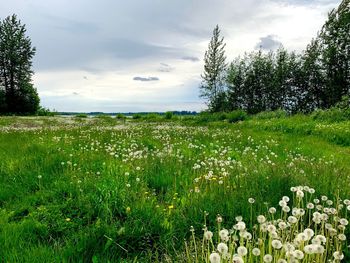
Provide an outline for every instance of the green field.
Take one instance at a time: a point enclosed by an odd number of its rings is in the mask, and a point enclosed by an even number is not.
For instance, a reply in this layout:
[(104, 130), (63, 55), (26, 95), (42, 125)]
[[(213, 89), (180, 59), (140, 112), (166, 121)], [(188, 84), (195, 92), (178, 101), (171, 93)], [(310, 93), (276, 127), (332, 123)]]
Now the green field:
[[(235, 226), (229, 233), (229, 240), (221, 241), (229, 246), (231, 260), (221, 258), (223, 262), (231, 262), (238, 246), (246, 246), (249, 255), (241, 255), (245, 262), (280, 262), (278, 258), (286, 257), (286, 251), (271, 248), (273, 238), (283, 243), (292, 242), (295, 236), (309, 227), (328, 239), (324, 254), (305, 254), (303, 259), (287, 262), (327, 262), (334, 259), (333, 253), (343, 251), (345, 258), (342, 262), (350, 262), (347, 242), (342, 240), (342, 233), (349, 237), (349, 232), (339, 218), (347, 218), (347, 208), (350, 195), (350, 121), (336, 121), (314, 119), (309, 116), (297, 115), (293, 117), (254, 117), (244, 121), (230, 124), (225, 120), (206, 123), (193, 118), (175, 119), (159, 119), (119, 120), (108, 118), (18, 117), (0, 117), (0, 262), (221, 262), (210, 257), (210, 253), (222, 249), (216, 247), (219, 238), (215, 231)], [(290, 224), (284, 234), (277, 231), (278, 237), (260, 233), (255, 227), (258, 215), (265, 214), (271, 226), (287, 220), (292, 212), (284, 213), (279, 202), (283, 196), (290, 196), (290, 206), (305, 209), (305, 215), (294, 215), (299, 220), (297, 225)], [(239, 235), (236, 223), (242, 220), (236, 216), (242, 216), (248, 230), (253, 235), (252, 240)], [(253, 257), (249, 250), (256, 246), (275, 257), (270, 261), (262, 255)], [(208, 229), (214, 232), (213, 241), (202, 240), (204, 222)], [(328, 216), (319, 225), (311, 218), (316, 210)], [(290, 187), (307, 186), (315, 189), (315, 193), (304, 187), (293, 193)], [(306, 194), (304, 200), (297, 197), (301, 191)], [(307, 204), (315, 202), (318, 207), (307, 208)], [(309, 240), (301, 244), (301, 251), (308, 244)], [(219, 213), (224, 222), (216, 222)], [(259, 244), (254, 243), (260, 238)]]

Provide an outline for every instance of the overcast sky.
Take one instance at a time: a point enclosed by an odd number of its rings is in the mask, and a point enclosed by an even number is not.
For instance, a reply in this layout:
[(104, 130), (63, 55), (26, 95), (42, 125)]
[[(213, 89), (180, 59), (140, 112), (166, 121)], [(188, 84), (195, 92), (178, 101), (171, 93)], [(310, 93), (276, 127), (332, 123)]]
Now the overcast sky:
[(260, 47), (267, 49), (277, 49), (281, 43), (289, 50), (301, 51), (322, 26), (330, 10), (339, 4), (341, 0), (97, 0), (0, 0), (0, 20), (15, 12), (27, 28), (27, 32), (37, 50), (34, 60), (34, 83), (38, 91), (43, 106), (60, 111), (93, 111), (116, 112), (141, 111), (200, 110), (206, 108), (199, 96), (200, 75), (203, 68), (203, 57), (215, 25), (219, 24), (227, 46), (226, 50), (228, 62), (237, 56)]

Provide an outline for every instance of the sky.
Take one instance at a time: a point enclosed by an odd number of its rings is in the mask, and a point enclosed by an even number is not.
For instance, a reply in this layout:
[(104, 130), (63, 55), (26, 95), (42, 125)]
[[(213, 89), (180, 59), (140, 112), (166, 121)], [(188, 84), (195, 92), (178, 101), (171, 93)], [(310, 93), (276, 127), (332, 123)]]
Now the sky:
[(226, 54), (228, 63), (238, 56), (256, 49), (276, 50), (281, 44), (290, 51), (301, 52), (321, 28), (327, 17), (328, 12), (339, 5), (341, 0), (145, 0), (12, 0), (0, 0), (0, 20), (15, 13), (27, 29), (27, 33), (37, 50), (33, 62), (34, 75), (33, 82), (38, 91), (43, 106), (52, 110), (76, 112), (126, 112), (182, 110), (199, 111), (206, 108), (205, 101), (199, 97), (199, 87), (204, 64), (203, 59), (214, 28), (218, 24), (226, 44)]

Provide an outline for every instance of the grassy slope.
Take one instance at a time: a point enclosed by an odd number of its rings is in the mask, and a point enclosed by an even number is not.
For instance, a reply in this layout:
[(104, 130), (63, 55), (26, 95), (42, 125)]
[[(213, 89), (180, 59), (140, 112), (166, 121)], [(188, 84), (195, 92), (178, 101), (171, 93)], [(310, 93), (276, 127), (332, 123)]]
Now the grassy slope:
[[(179, 123), (168, 123), (161, 126), (149, 123), (122, 125), (117, 129), (110, 130), (111, 121), (76, 120), (74, 125), (60, 124), (60, 120), (43, 118), (34, 123), (33, 119), (1, 118), (2, 127), (19, 127), (19, 131), (2, 129), (0, 136), (0, 259), (6, 262), (45, 262), (78, 261), (132, 259), (137, 256), (145, 261), (152, 261), (157, 255), (172, 254), (183, 245), (183, 238), (188, 236), (191, 224), (200, 231), (204, 211), (209, 211), (211, 220), (219, 213), (223, 215), (226, 221), (231, 222), (237, 214), (249, 219), (248, 197), (255, 197), (254, 215), (266, 210), (264, 202), (276, 206), (280, 197), (288, 193), (290, 187), (301, 184), (316, 188), (317, 193), (333, 196), (339, 193), (343, 199), (350, 196), (349, 177), (350, 173), (349, 122), (343, 122), (335, 124), (319, 123), (300, 117), (271, 120), (252, 120), (232, 125), (220, 123), (212, 124), (208, 127), (196, 126), (179, 127)], [(55, 125), (57, 129), (24, 131), (23, 127), (33, 127)], [(215, 179), (207, 180), (203, 177), (213, 170)], [(198, 169), (193, 169), (194, 164), (206, 163)], [(228, 158), (236, 161), (227, 163)]]

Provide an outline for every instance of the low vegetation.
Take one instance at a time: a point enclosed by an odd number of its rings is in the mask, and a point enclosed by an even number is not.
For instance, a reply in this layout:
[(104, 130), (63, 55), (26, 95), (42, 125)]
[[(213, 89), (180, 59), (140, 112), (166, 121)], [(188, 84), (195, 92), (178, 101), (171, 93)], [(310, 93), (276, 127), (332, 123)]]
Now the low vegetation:
[[(289, 116), (279, 111), (250, 116), (241, 113), (203, 114), (196, 116), (156, 115), (148, 119), (143, 115), (138, 118), (114, 118), (103, 116), (87, 118), (61, 117), (0, 117), (0, 225), (1, 261), (10, 262), (113, 262), (229, 262), (226, 256), (247, 262), (283, 262), (276, 259), (288, 260), (287, 251), (292, 246), (303, 253), (304, 257), (295, 262), (326, 262), (344, 257), (344, 262), (350, 260), (346, 239), (350, 236), (345, 223), (348, 219), (347, 200), (350, 196), (349, 178), (350, 170), (350, 120), (320, 118), (315, 115), (301, 115)], [(314, 232), (304, 243), (295, 243), (298, 235)], [(316, 249), (325, 249), (323, 255), (310, 253)], [(322, 223), (313, 220), (318, 213), (322, 215)], [(260, 249), (260, 257), (254, 256), (257, 251), (252, 248)], [(227, 237), (222, 238), (224, 228), (228, 231)], [(290, 217), (296, 217), (297, 223), (290, 222)], [(285, 231), (280, 226), (283, 221), (287, 226)], [(257, 221), (263, 214), (266, 221)], [(297, 199), (301, 192), (305, 195), (302, 199)], [(212, 235), (208, 231), (213, 233), (212, 239), (201, 239)], [(214, 261), (218, 254), (222, 261)], [(297, 256), (294, 251), (289, 258)], [(224, 221), (218, 225), (218, 218)], [(284, 210), (288, 205), (290, 212)], [(291, 188), (300, 185), (304, 187)]]

